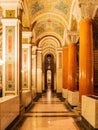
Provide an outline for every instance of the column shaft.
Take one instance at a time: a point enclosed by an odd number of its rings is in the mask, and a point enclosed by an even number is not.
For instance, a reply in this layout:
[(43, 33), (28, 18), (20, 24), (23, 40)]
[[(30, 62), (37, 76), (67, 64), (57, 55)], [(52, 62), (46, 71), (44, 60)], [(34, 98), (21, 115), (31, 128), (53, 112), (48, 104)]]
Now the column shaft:
[(76, 44), (72, 44), (74, 43), (70, 44), (69, 43), (68, 52), (68, 90), (75, 91), (73, 90), (77, 90), (76, 81), (76, 65), (77, 67), (76, 58)]
[(81, 102), (81, 96), (84, 95), (88, 95), (93, 94), (93, 43), (92, 28), (92, 20), (90, 19), (85, 19), (81, 21), (80, 24), (80, 45), (79, 60), (79, 86), (80, 100)]
[(37, 83), (37, 93), (41, 93), (42, 91), (42, 49), (41, 51), (38, 47), (37, 52), (37, 81), (36, 79)]
[(56, 69), (57, 77), (57, 90), (56, 88), (57, 93), (61, 93), (62, 91), (62, 50), (63, 49), (59, 48), (57, 50), (57, 69), (56, 67), (57, 71)]
[(63, 62), (62, 66), (63, 72), (62, 70), (63, 76), (62, 80), (64, 81), (62, 81), (63, 85), (63, 88), (66, 89), (67, 89), (68, 85), (68, 48), (66, 47), (67, 48), (63, 48)]

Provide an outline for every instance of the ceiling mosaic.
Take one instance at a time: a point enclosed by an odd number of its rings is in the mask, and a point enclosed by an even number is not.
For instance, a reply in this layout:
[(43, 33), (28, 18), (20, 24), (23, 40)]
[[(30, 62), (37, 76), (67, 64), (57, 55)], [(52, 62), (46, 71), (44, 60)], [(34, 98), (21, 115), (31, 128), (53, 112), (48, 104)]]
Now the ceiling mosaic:
[(33, 20), (37, 18), (36, 17), (40, 16), (41, 14), (41, 16), (46, 13), (48, 12), (49, 14), (49, 12), (55, 14), (62, 16), (68, 23), (70, 13), (71, 3), (72, 5), (72, 0), (55, 0), (57, 1), (50, 0), (26, 0), (27, 5), (26, 5), (29, 11), (30, 22), (32, 23)]
[(42, 33), (47, 32), (49, 31), (58, 33), (62, 38), (63, 36), (64, 30), (64, 26), (60, 23), (57, 21), (49, 19), (44, 20), (46, 21), (42, 21), (37, 24), (36, 23), (35, 29), (34, 27), (36, 37), (37, 37), (42, 34)]
[[(57, 37), (60, 41), (63, 41), (64, 36), (64, 32), (66, 28), (67, 29), (70, 17), (70, 11), (72, 3), (73, 0), (25, 0), (24, 2), (26, 7), (24, 8), (27, 10), (26, 14), (24, 12), (23, 21), (23, 27), (27, 27), (29, 26), (32, 31), (34, 35), (34, 39), (32, 40), (34, 43), (38, 43), (38, 42), (42, 36), (48, 36), (53, 35)], [(72, 28), (73, 30), (76, 24), (74, 18), (73, 20), (74, 22), (72, 26)], [(33, 40), (37, 39), (36, 40), (36, 41)]]

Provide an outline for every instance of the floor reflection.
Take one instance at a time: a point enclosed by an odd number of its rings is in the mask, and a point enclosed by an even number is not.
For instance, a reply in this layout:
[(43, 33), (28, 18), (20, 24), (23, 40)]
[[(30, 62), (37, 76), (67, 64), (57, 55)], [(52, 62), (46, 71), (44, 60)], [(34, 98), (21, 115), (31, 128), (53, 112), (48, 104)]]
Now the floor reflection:
[(79, 126), (77, 123), (80, 120), (79, 115), (78, 115), (72, 111), (69, 110), (68, 107), (66, 107), (65, 103), (60, 101), (59, 97), (58, 99), (56, 93), (53, 93), (51, 90), (51, 86), (48, 86), (48, 88), (46, 92), (47, 93), (42, 94), (42, 96), (38, 101), (38, 102), (33, 103), (35, 104), (30, 111), (24, 114), (25, 121), (22, 124), (18, 129), (19, 130), (54, 130), (52, 129), (57, 130), (85, 130), (85, 129), (81, 127), (80, 129)]

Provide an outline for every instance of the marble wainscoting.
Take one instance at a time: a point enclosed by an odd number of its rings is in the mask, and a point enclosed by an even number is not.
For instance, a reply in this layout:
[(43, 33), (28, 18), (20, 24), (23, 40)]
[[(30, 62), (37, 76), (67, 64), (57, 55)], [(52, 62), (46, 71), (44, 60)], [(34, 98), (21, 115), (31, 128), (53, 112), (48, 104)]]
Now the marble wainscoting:
[(36, 88), (32, 88), (32, 98), (34, 99), (36, 96)]
[(82, 96), (82, 116), (94, 129), (98, 129), (98, 95), (97, 97), (95, 96)]
[(6, 128), (13, 122), (11, 121), (15, 121), (14, 120), (19, 114), (19, 96), (5, 96), (1, 98), (0, 99), (0, 130), (5, 130), (5, 128)]
[(79, 104), (79, 92), (77, 91), (72, 91), (68, 90), (68, 103), (72, 106), (78, 106)]
[(31, 91), (27, 90), (29, 91), (23, 91), (22, 94), (22, 102), (25, 108), (31, 103), (32, 99)]

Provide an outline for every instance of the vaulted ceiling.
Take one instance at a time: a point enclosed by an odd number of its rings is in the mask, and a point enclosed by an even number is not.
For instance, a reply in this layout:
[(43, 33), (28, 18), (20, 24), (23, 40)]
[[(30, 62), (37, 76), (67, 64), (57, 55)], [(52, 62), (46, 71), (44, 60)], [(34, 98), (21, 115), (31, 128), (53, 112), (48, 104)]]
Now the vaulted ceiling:
[[(61, 45), (65, 45), (66, 44), (65, 37), (67, 31), (79, 31), (79, 22), (82, 17), (82, 15), (87, 14), (87, 12), (91, 14), (96, 9), (91, 9), (90, 11), (90, 5), (94, 5), (93, 7), (97, 8), (94, 0), (86, 0), (88, 1), (82, 0), (22, 0), (23, 15), (22, 16), (22, 26), (23, 31), (27, 31), (26, 30), (32, 31), (32, 43), (35, 43), (33, 44), (38, 45), (41, 40), (46, 37), (52, 38), (55, 39), (60, 42)], [(98, 19), (97, 15), (96, 15), (94, 19), (96, 26), (98, 26), (97, 23), (98, 23)], [(87, 9), (81, 6), (85, 4), (89, 10), (85, 10)], [(0, 7), (0, 15), (2, 15), (2, 10)], [(87, 6), (89, 1), (89, 6)], [(96, 27), (95, 28), (96, 30)]]
[(67, 25), (69, 21), (70, 10), (72, 2), (72, 0), (55, 0), (57, 1), (49, 0), (25, 0), (24, 2), (25, 12), (24, 10), (23, 22), (23, 26), (29, 26), (29, 24), (33, 23), (35, 21), (40, 22), (38, 21), (42, 21), (42, 19), (47, 19), (47, 18), (51, 20), (52, 19), (56, 19), (57, 21), (61, 21), (61, 23), (67, 26)]
[[(22, 23), (24, 30), (28, 28), (29, 29), (31, 29), (36, 40), (44, 36), (54, 36), (58, 38), (62, 42), (64, 38), (64, 32), (68, 27), (69, 26), (70, 14), (72, 4), (72, 0), (40, 0), (24, 0), (24, 11), (22, 21), (23, 21)], [(72, 16), (73, 23), (71, 28), (72, 30), (77, 29), (77, 23), (75, 18), (73, 17)]]

